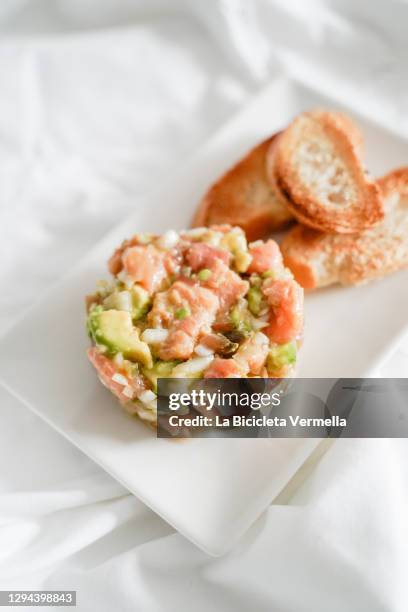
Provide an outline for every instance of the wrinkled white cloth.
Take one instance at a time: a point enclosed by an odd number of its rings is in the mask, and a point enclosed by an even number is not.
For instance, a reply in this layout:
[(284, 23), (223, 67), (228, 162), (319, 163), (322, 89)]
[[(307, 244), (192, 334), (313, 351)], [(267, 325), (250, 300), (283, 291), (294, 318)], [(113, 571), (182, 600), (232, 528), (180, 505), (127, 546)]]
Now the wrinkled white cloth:
[[(138, 195), (155, 186), (190, 155), (255, 92), (283, 70), (292, 71), (344, 97), (408, 136), (407, 37), (408, 3), (396, 0), (346, 1), (257, 0), (169, 1), (161, 0), (2, 0), (0, 7), (0, 236), (1, 262), (0, 331), (4, 329), (51, 285), (67, 272), (115, 222), (138, 206)], [(77, 589), (79, 610), (165, 612), (185, 610), (311, 612), (406, 612), (408, 603), (405, 569), (408, 562), (408, 443), (404, 440), (341, 440), (330, 446), (315, 468), (305, 475), (303, 483), (269, 507), (234, 551), (219, 560), (206, 556), (6, 392), (0, 388), (0, 589)], [(408, 376), (408, 345), (406, 341), (381, 372), (389, 376)]]

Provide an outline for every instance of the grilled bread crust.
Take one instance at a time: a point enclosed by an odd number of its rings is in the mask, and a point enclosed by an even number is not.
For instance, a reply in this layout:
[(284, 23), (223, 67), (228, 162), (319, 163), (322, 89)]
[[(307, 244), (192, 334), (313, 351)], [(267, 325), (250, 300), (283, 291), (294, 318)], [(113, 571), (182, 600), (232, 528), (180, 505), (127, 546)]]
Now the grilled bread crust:
[(345, 285), (357, 285), (379, 278), (408, 266), (408, 166), (394, 171), (379, 179), (378, 184), (384, 199), (385, 218), (381, 224), (358, 235), (326, 234), (297, 224), (285, 237), (281, 245), (285, 263), (292, 271), (297, 281), (306, 289), (313, 289), (337, 283)]
[(378, 184), (367, 174), (361, 161), (362, 147), (362, 136), (350, 118), (342, 113), (317, 110), (312, 112), (304, 113), (296, 118), (280, 137), (274, 153), (274, 162), (269, 169), (269, 175), (286, 197), (287, 206), (298, 221), (312, 228), (331, 233), (356, 233), (372, 227), (381, 222), (384, 216), (384, 204)]
[(249, 240), (255, 240), (264, 237), (274, 231), (279, 231), (287, 226), (292, 217), (285, 203), (268, 180), (266, 169), (266, 156), (270, 146), (275, 141), (275, 134), (249, 151), (249, 153), (224, 174), (208, 191), (204, 196), (199, 205), (193, 221), (193, 227), (224, 224), (238, 225), (245, 231)]

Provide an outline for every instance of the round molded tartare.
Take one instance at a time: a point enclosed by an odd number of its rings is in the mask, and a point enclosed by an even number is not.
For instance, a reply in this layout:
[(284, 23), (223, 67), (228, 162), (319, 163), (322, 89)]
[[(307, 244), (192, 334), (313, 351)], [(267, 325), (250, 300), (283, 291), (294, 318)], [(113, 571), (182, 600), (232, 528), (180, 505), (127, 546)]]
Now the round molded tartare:
[(154, 425), (157, 421), (157, 379), (161, 377), (200, 378), (283, 377), (292, 376), (303, 331), (303, 290), (284, 266), (278, 244), (272, 240), (248, 243), (241, 228), (226, 226), (215, 226), (177, 232), (170, 230), (162, 235), (138, 234), (123, 243), (113, 254), (108, 265), (113, 278), (109, 281), (100, 281), (94, 294), (87, 297), (87, 327), (92, 343), (88, 356), (103, 384), (116, 396), (129, 412)]

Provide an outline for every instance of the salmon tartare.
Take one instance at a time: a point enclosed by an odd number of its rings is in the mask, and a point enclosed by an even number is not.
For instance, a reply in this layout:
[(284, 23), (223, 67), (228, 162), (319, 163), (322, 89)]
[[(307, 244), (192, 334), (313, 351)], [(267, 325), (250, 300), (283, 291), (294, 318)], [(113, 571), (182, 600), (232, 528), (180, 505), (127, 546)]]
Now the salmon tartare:
[(87, 297), (87, 330), (92, 342), (87, 354), (101, 381), (131, 413), (154, 426), (157, 421), (157, 380), (161, 377), (197, 378), (288, 377), (293, 373), (303, 332), (303, 290), (284, 266), (279, 247), (275, 240), (259, 241), (248, 244), (244, 233), (240, 228), (223, 225), (177, 232), (170, 230), (162, 235), (138, 234), (127, 240), (114, 252), (108, 264), (112, 280), (99, 282), (95, 293)]

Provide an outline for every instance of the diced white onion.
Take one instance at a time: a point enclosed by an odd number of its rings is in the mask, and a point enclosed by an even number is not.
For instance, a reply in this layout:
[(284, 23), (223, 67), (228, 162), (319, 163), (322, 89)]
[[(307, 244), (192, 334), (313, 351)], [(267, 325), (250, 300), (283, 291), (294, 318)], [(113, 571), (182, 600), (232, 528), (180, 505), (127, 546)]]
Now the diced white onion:
[(141, 244), (147, 244), (151, 242), (153, 237), (154, 236), (150, 233), (143, 233), (137, 235), (137, 239), (140, 245)]
[(197, 238), (202, 236), (203, 235), (207, 232), (208, 232), (208, 228), (202, 227), (197, 227), (199, 228), (194, 228), (183, 232), (183, 235), (189, 237), (193, 238), (197, 237)]
[(206, 243), (212, 246), (219, 247), (222, 240), (223, 234), (220, 232), (212, 230), (208, 230), (210, 231), (206, 237)]
[(117, 353), (113, 358), (113, 360), (118, 367), (122, 367), (124, 362), (123, 354), (121, 353)]
[(268, 344), (269, 342), (268, 337), (264, 334), (261, 332), (257, 332), (254, 337), (254, 340), (257, 345), (259, 345)]
[(97, 293), (102, 297), (104, 297), (113, 291), (113, 287), (112, 283), (106, 280), (100, 280), (96, 282)]
[(131, 312), (132, 310), (132, 300), (129, 291), (122, 291), (118, 292), (114, 292), (104, 299), (104, 306), (107, 308), (111, 308), (124, 311)]
[(179, 240), (179, 236), (177, 232), (173, 230), (168, 230), (161, 236), (160, 237), (157, 241), (158, 246), (163, 249), (168, 250), (172, 248), (176, 245)]
[(130, 399), (134, 397), (133, 396), (134, 393), (130, 386), (125, 386), (122, 392), (123, 394), (124, 395)]
[(235, 232), (234, 239), (234, 245), (235, 249), (236, 249), (243, 252), (243, 253), (247, 252), (247, 244), (245, 236), (240, 232)]
[(263, 245), (263, 241), (261, 240), (256, 240), (258, 241), (251, 242), (249, 245), (249, 247), (257, 248), (258, 247)]
[(172, 372), (172, 377), (180, 377), (180, 378), (193, 376), (202, 373), (210, 364), (213, 359), (213, 356), (208, 356), (206, 357), (202, 357), (194, 358), (175, 367)]
[(123, 270), (117, 274), (117, 278), (121, 281), (122, 281), (124, 285), (128, 288), (130, 288), (133, 286), (134, 282), (126, 273), (125, 270)]
[(398, 203), (400, 199), (400, 195), (397, 189), (391, 195), (387, 197), (387, 202), (388, 210), (392, 210)]
[(149, 404), (155, 400), (156, 400), (156, 395), (153, 391), (149, 390), (146, 390), (141, 393), (138, 398), (143, 404)]
[(157, 418), (157, 413), (152, 410), (150, 410), (146, 409), (141, 406), (137, 406), (136, 411), (136, 412), (140, 418), (146, 421), (151, 422), (155, 422)]
[(141, 339), (148, 344), (158, 344), (164, 341), (167, 337), (169, 332), (165, 329), (145, 329), (141, 336)]
[(249, 371), (249, 367), (247, 358), (243, 355), (239, 354), (239, 352), (233, 356), (233, 359), (236, 363), (241, 371), (242, 375), (246, 376)]
[(209, 356), (214, 354), (214, 350), (201, 344), (200, 344), (195, 347), (195, 354), (196, 354), (200, 357), (204, 357)]
[(130, 312), (132, 311), (132, 301), (130, 293), (127, 291), (123, 291), (118, 293), (118, 305), (120, 310), (124, 310)]
[(258, 330), (262, 329), (267, 326), (268, 326), (268, 322), (264, 320), (260, 319), (257, 319), (253, 318), (251, 322), (252, 327), (256, 330)]
[(126, 377), (119, 373), (115, 373), (112, 377), (112, 379), (115, 383), (116, 382), (121, 385), (126, 386), (128, 385), (128, 380)]

